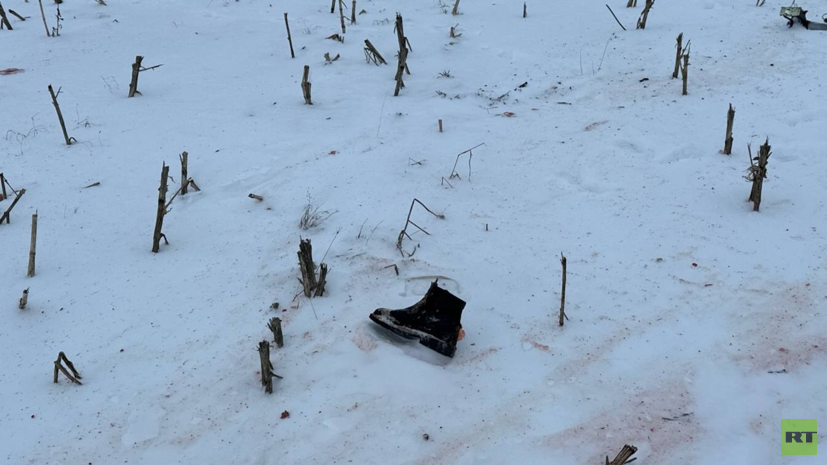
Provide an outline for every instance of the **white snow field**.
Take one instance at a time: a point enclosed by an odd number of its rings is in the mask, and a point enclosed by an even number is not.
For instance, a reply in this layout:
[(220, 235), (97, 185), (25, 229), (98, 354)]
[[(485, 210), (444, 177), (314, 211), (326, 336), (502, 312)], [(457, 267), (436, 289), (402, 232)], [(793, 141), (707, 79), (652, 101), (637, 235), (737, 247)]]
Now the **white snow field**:
[[(0, 30), (0, 67), (26, 70), (0, 76), (0, 170), (15, 189), (27, 189), (0, 231), (0, 461), (11, 464), (601, 464), (627, 444), (638, 447), (636, 464), (816, 464), (817, 457), (781, 456), (780, 419), (814, 418), (827, 425), (827, 336), (825, 82), (827, 33), (788, 27), (778, 13), (781, 0), (657, 0), (644, 31), (633, 28), (643, 6), (626, 9), (624, 0), (609, 3), (628, 31), (622, 31), (602, 2), (528, 1), (525, 19), (522, 0), (461, 1), (457, 17), (437, 0), (358, 0), (357, 24), (347, 24), (344, 44), (324, 38), (342, 30), (328, 0), (108, 0), (64, 0), (60, 37), (46, 37), (37, 1), (5, 0), (14, 31)], [(419, 301), (433, 279), (467, 302), (462, 321), (466, 334), (452, 359), (393, 335), (367, 319), (377, 307), (402, 308)], [(189, 174), (202, 190), (175, 198), (163, 226), (170, 243), (151, 253), (162, 161), (170, 165), (170, 198), (181, 182), (178, 154), (189, 152)], [(297, 254), (300, 237), (312, 239), (316, 262), (330, 265), (326, 295), (310, 300), (300, 294)], [(276, 315), (284, 320), (285, 347), (270, 349), (277, 379), (271, 396), (260, 386), (258, 342), (273, 339), (265, 323)], [(749, 202), (747, 143), (755, 153), (768, 136), (772, 149), (760, 213)], [(393, 97), (397, 44), (393, 22), (399, 11), (411, 46), (404, 89)], [(687, 97), (672, 76), (677, 34), (692, 42)], [(414, 197), (445, 217), (444, 221), (416, 207), (411, 220), (428, 231), (403, 240), (404, 258), (395, 245)], [(81, 373), (83, 385), (52, 381), (53, 361), (62, 350)], [(318, 227), (303, 231), (298, 224), (308, 199), (322, 211), (336, 212)], [(27, 279), (31, 213), (39, 213), (36, 276)], [(134, 56), (160, 68), (140, 73), (139, 96), (126, 98)], [(561, 252), (569, 259), (565, 327), (559, 327)], [(73, 144), (65, 146), (47, 85), (61, 88), (59, 100)], [(734, 153), (722, 156), (728, 104), (736, 107)], [(304, 64), (310, 66), (313, 106), (304, 104), (300, 84)], [(390, 65), (365, 63), (363, 40), (375, 45)], [(824, 0), (798, 0), (817, 20), (827, 9)], [(457, 154), (484, 142), (456, 166), (461, 179), (449, 179)], [(290, 59), (283, 13), (288, 11), (296, 58)], [(55, 4), (46, 1), (46, 20), (55, 27)], [(18, 310), (18, 298), (29, 287), (28, 307)], [(325, 66), (324, 52), (342, 58)]]

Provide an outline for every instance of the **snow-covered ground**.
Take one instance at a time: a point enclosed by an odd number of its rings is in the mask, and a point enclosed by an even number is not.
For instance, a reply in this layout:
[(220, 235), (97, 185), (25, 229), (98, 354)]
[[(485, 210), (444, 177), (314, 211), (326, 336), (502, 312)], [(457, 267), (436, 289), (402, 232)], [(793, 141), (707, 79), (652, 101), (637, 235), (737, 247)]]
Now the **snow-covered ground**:
[[(816, 457), (780, 456), (780, 418), (816, 418), (827, 425), (825, 219), (825, 33), (787, 28), (774, 0), (757, 9), (753, 0), (657, 1), (642, 32), (633, 28), (641, 7), (626, 9), (624, 0), (611, 0), (624, 33), (601, 2), (530, 1), (523, 19), (521, 1), (461, 2), (459, 17), (435, 0), (358, 0), (359, 15), (341, 43), (324, 38), (342, 30), (327, 0), (155, 1), (65, 1), (61, 37), (46, 38), (36, 1), (6, 0), (3, 6), (30, 18), (0, 32), (0, 68), (23, 68), (26, 72), (0, 77), (0, 168), (14, 188), (27, 190), (0, 232), (0, 352), (0, 459), (11, 464), (321, 463), (598, 464), (627, 444), (637, 445), (640, 464), (734, 463), (755, 464), (816, 463)], [(366, 318), (377, 307), (402, 308), (419, 300), (433, 278), (467, 302), (462, 323), (467, 334), (453, 360), (390, 335)], [(150, 253), (161, 164), (166, 160), (178, 190), (180, 151), (189, 151), (189, 174), (203, 190), (176, 198), (163, 226), (171, 245)], [(300, 295), (296, 255), (300, 237), (312, 239), (317, 263), (327, 251), (329, 295), (309, 301)], [(747, 142), (756, 149), (768, 136), (773, 150), (760, 214), (747, 203)], [(272, 337), (265, 324), (273, 315), (284, 319), (285, 347), (270, 354), (278, 375), (272, 396), (262, 392), (256, 343)], [(398, 11), (413, 49), (402, 95), (393, 97), (397, 41), (392, 25)], [(443, 221), (415, 208), (413, 220), (430, 231), (402, 244), (414, 256), (402, 258), (395, 244), (413, 197), (445, 216)], [(692, 40), (688, 97), (672, 78), (675, 36)], [(83, 386), (52, 382), (52, 360), (63, 350), (83, 376)], [(36, 278), (26, 278), (31, 213), (40, 212)], [(298, 223), (307, 200), (334, 214), (320, 226), (303, 232)], [(46, 87), (62, 88), (59, 98), (74, 144), (66, 148)], [(561, 251), (568, 257), (567, 324), (558, 328)], [(141, 73), (138, 98), (126, 99), (132, 62), (138, 54), (157, 69)], [(737, 107), (733, 155), (720, 155), (729, 103)], [(304, 105), (299, 82), (304, 64), (310, 65), (314, 106)], [(370, 39), (391, 65), (366, 64), (362, 40)], [(470, 176), (465, 155), (447, 186), (457, 153), (482, 143), (473, 153)], [(288, 12), (297, 58), (290, 59), (282, 13)], [(812, 17), (827, 11), (823, 0), (809, 0)], [(20, 312), (16, 301), (30, 287), (28, 308)], [(47, 20), (54, 27), (54, 5), (47, 1)], [(324, 52), (342, 58), (325, 66)]]

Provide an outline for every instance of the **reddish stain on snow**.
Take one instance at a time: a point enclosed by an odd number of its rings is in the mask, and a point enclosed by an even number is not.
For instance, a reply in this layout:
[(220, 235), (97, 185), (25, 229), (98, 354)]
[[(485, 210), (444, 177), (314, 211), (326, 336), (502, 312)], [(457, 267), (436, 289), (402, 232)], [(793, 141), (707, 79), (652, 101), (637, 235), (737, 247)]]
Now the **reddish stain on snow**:
[(21, 73), (25, 71), (24, 69), (14, 68), (9, 68), (1, 70), (0, 71), (0, 75), (9, 75)]

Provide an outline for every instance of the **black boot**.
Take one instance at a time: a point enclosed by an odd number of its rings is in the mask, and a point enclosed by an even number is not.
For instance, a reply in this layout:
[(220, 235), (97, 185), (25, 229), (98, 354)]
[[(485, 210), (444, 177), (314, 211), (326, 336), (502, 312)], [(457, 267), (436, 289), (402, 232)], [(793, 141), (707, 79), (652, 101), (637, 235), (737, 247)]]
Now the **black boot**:
[(446, 290), (438, 287), (436, 279), (431, 285), (425, 296), (414, 305), (404, 309), (394, 310), (382, 308), (376, 310), (370, 315), (370, 319), (381, 326), (403, 337), (410, 339), (418, 339), (421, 344), (446, 356), (453, 357), (456, 350), (456, 344), (462, 327), (461, 322), (461, 316), (466, 303)]

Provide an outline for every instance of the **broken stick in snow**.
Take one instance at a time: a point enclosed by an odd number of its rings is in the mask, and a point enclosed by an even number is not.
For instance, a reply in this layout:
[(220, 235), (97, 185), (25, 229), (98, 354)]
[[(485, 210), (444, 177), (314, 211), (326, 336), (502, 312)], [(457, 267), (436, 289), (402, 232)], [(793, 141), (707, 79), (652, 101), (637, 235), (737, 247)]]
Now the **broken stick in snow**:
[(408, 43), (407, 39), (404, 35), (403, 19), (401, 15), (397, 13), (396, 20), (396, 25), (395, 27), (398, 38), (399, 47), (397, 72), (395, 77), (396, 83), (394, 94), (394, 96), (398, 96), (401, 88), (405, 87), (402, 77), (404, 72), (410, 73), (407, 63), (408, 49)]
[(3, 224), (4, 219), (7, 224), (10, 224), (10, 214), (12, 210), (22, 196), (26, 191), (25, 189), (21, 189), (17, 193), (15, 198), (9, 207), (0, 218), (0, 224)]
[[(397, 248), (404, 258), (405, 253), (402, 247), (402, 242), (406, 236), (412, 240), (411, 236), (407, 232), (407, 226), (412, 225), (427, 235), (431, 235), (426, 230), (410, 220), (414, 205), (417, 203), (421, 205), (427, 212), (440, 219), (445, 219), (444, 214), (437, 214), (432, 211), (423, 203), (414, 197), (410, 207), (405, 226), (398, 236), (397, 244)], [(414, 255), (411, 252), (409, 256)]]
[(289, 27), (288, 18), (288, 13), (284, 12), (284, 18), (287, 32), (287, 36), (289, 44), (291, 56), (291, 58), (295, 58), (294, 50), (293, 48), (292, 39)]
[(248, 197), (259, 201), (263, 201), (264, 199), (262, 196), (251, 193), (248, 196)]
[(36, 249), (37, 227), (37, 222), (38, 216), (37, 212), (32, 215), (32, 219), (31, 235), (30, 248), (27, 277), (35, 277), (35, 263)]
[(310, 239), (300, 239), (300, 249), (298, 253), (298, 258), (302, 277), (301, 281), (303, 286), (305, 296), (309, 298), (312, 292), (316, 287), (317, 283), (315, 272), (315, 267), (312, 256), (312, 247)]
[(315, 290), (314, 297), (319, 297), (323, 296), (325, 289), (326, 282), (326, 278), (328, 271), (328, 266), (324, 263), (320, 263), (320, 271), (317, 284)]
[(305, 104), (312, 105), (311, 92), (311, 84), (308, 79), (309, 79), (309, 71), (310, 67), (306, 64), (304, 67), (302, 82), (301, 87), (302, 87), (303, 95), (305, 100)]
[(56, 110), (64, 137), (66, 145), (70, 145), (73, 141), (77, 142), (73, 137), (69, 137), (67, 131), (62, 113), (59, 106), (57, 99), (61, 89), (58, 89), (57, 93), (54, 92), (53, 88), (50, 84), (48, 87), (54, 106)]
[(632, 461), (628, 460), (638, 451), (637, 447), (628, 445), (624, 445), (622, 449), (617, 455), (614, 460), (610, 462), (607, 455), (606, 460), (606, 465), (623, 465)]
[(380, 64), (387, 64), (387, 63), (380, 53), (379, 53), (370, 41), (366, 39), (364, 42), (366, 46), (364, 50), (367, 62), (370, 63), (371, 61), (378, 66)]
[(185, 196), (189, 184), (189, 180), (187, 175), (188, 165), (188, 152), (184, 151), (179, 157), (181, 164), (181, 181), (180, 194)]
[(160, 242), (162, 238), (167, 245), (169, 245), (166, 237), (162, 231), (164, 217), (167, 211), (166, 208), (167, 181), (168, 179), (169, 167), (163, 163), (159, 190), (159, 195), (156, 216), (156, 222), (153, 237), (152, 253), (157, 253), (160, 248)]
[(353, 0), (352, 3), (352, 7), (351, 24), (355, 24), (356, 22), (356, 0)]
[(443, 131), (443, 121), (442, 119), (438, 119), (438, 129), (441, 134)]
[(680, 33), (676, 39), (677, 43), (676, 48), (676, 55), (674, 71), (672, 77), (673, 79), (677, 79), (679, 76), (679, 72), (681, 64), (681, 58), (683, 49), (682, 46), (683, 33)]
[(648, 18), (649, 11), (653, 7), (655, 0), (646, 0), (646, 3), (637, 23), (637, 29), (645, 29)]
[(748, 149), (751, 166), (748, 170), (747, 180), (752, 182), (751, 192), (748, 201), (754, 202), (754, 211), (760, 211), (760, 205), (762, 198), (763, 181), (767, 176), (767, 169), (768, 159), (771, 155), (771, 147), (768, 142), (768, 137), (765, 143), (759, 149), (758, 157), (756, 157), (757, 164), (753, 164), (753, 160), (749, 144)]
[(19, 308), (20, 310), (24, 310), (27, 304), (28, 296), (29, 292), (29, 288), (28, 288), (23, 291), (22, 296), (19, 300)]
[(51, 33), (50, 33), (48, 25), (45, 16), (45, 14), (42, 3), (42, 0), (39, 0), (41, 14), (42, 16), (44, 26), (46, 31), (47, 37), (52, 37)]
[(523, 18), (526, 18), (527, 16), (527, 5), (524, 1), (523, 10)]
[(732, 135), (734, 123), (735, 111), (730, 103), (727, 118), (727, 124), (725, 144), (723, 154), (727, 155), (731, 155), (733, 142), (734, 140)]
[(452, 15), (458, 15), (459, 13), (458, 7), (460, 2), (460, 0), (456, 0), (452, 11)]
[(346, 32), (346, 29), (344, 17), (343, 12), (344, 0), (339, 0), (339, 6), (340, 20), (342, 32), (343, 36)]
[(269, 394), (273, 393), (272, 384), (272, 377), (274, 376), (282, 380), (282, 377), (274, 373), (272, 364), (269, 358), (269, 351), (270, 347), (268, 341), (263, 341), (259, 343), (259, 349), (261, 368), (261, 383), (265, 388), (265, 392)]
[(567, 269), (566, 271), (567, 259), (561, 252), (562, 278), (561, 305), (559, 315), (559, 325), (560, 327), (564, 326), (564, 320), (568, 318), (565, 312), (565, 301), (566, 287)]
[(128, 96), (130, 98), (137, 94), (142, 95), (142, 93), (137, 90), (139, 73), (145, 71), (149, 70), (153, 70), (163, 65), (160, 64), (147, 68), (142, 67), (143, 56), (136, 56), (135, 62), (132, 65), (132, 75), (129, 87), (129, 91)]
[(273, 333), (274, 341), (278, 348), (282, 348), (284, 344), (283, 339), (282, 324), (281, 319), (277, 317), (274, 317), (269, 320), (268, 327)]
[(686, 48), (682, 55), (683, 61), (681, 66), (681, 70), (683, 85), (682, 95), (688, 95), (688, 71), (690, 55), (690, 43), (688, 43)]
[(5, 24), (5, 27), (9, 30), (13, 30), (13, 29), (10, 23), (7, 18), (6, 13), (2, 5), (2, 3), (0, 3), (0, 30)]
[[(54, 362), (54, 373), (53, 382), (58, 384), (58, 375), (60, 371), (71, 381), (79, 385), (83, 384), (78, 380), (82, 378), (75, 368), (71, 361), (65, 356), (64, 352), (60, 352), (57, 358)], [(67, 366), (72, 373), (71, 375), (61, 363), (65, 362)]]
[(7, 198), (5, 177), (4, 179), (4, 173), (0, 173), (0, 201), (2, 201), (6, 199)]

